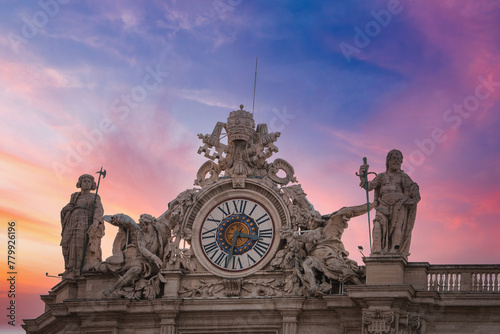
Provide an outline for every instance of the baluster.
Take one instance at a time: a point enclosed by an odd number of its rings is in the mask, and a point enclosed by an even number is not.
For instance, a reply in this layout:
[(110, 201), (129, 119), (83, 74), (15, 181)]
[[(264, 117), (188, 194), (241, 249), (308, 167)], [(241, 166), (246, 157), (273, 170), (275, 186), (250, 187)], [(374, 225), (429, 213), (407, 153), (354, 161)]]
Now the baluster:
[(480, 271), (471, 271), (467, 268), (463, 268), (463, 272), (457, 266), (456, 270), (450, 269), (452, 270), (443, 269), (437, 272), (434, 268), (427, 272), (424, 285), (427, 289), (427, 291), (437, 291), (442, 293), (455, 292), (464, 292), (491, 293), (500, 294), (500, 271), (496, 267), (492, 269), (486, 268)]
[(460, 291), (464, 292), (468, 292), (473, 291), (473, 273), (469, 272), (462, 272), (460, 275)]

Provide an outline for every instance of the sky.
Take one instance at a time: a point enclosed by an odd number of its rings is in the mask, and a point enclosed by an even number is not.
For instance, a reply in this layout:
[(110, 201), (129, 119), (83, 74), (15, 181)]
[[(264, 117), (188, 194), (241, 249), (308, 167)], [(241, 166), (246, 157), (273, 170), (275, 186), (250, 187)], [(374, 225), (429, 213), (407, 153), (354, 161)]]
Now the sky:
[[(500, 164), (500, 3), (495, 0), (460, 1), (456, 0), (430, 1), (391, 0), (371, 1), (212, 0), (158, 1), (70, 1), (66, 0), (10, 1), (0, 1), (0, 166), (1, 278), (1, 309), (16, 300), (16, 326), (8, 326), (2, 313), (0, 329), (21, 332), (22, 319), (35, 318), (44, 312), (39, 295), (45, 295), (60, 279), (52, 277), (64, 270), (60, 245), (60, 210), (67, 204), (80, 174), (94, 173), (102, 167), (108, 172), (98, 188), (106, 214), (125, 213), (137, 220), (141, 212), (159, 216), (179, 193), (192, 187), (198, 168), (207, 160), (196, 152), (202, 144), (197, 135), (211, 133), (217, 121), (222, 121), (241, 104), (254, 113), (255, 123), (267, 123), (270, 131), (282, 133), (276, 144), (280, 150), (270, 160), (281, 157), (294, 166), (295, 174), (309, 200), (322, 215), (346, 206), (365, 204), (366, 196), (355, 173), (366, 156), (372, 172), (384, 172), (386, 153), (395, 147), (404, 153), (403, 168), (419, 186), (422, 199), (418, 206), (409, 261), (436, 264), (499, 264)], [(357, 246), (369, 249), (367, 215), (352, 220), (342, 239), (352, 259), (362, 262)], [(8, 222), (15, 222), (15, 298), (8, 298)], [(111, 243), (116, 231), (108, 224), (102, 248), (105, 256), (111, 254)], [(259, 62), (254, 107), (253, 102), (256, 58)]]

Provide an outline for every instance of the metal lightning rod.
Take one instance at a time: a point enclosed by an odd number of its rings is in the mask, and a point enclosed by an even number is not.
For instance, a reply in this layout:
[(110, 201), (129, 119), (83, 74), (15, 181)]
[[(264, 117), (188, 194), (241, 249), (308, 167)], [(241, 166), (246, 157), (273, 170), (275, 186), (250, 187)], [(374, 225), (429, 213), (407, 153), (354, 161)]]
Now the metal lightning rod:
[(254, 114), (255, 99), (256, 91), (257, 74), (257, 69), (258, 57), (256, 57), (256, 64), (255, 71), (254, 86), (253, 103), (252, 110), (252, 114)]

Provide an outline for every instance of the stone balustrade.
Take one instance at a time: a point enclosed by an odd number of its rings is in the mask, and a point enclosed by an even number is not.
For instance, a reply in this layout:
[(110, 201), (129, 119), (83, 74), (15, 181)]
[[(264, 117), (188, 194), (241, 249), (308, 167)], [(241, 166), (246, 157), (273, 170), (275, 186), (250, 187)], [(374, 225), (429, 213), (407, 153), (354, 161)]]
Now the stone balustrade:
[[(500, 265), (430, 265), (427, 263), (409, 263), (407, 269), (407, 275), (405, 275), (405, 283), (412, 284), (418, 290), (436, 291), (442, 293), (454, 293), (458, 292), (479, 293), (500, 293)], [(421, 282), (424, 278), (425, 282)]]

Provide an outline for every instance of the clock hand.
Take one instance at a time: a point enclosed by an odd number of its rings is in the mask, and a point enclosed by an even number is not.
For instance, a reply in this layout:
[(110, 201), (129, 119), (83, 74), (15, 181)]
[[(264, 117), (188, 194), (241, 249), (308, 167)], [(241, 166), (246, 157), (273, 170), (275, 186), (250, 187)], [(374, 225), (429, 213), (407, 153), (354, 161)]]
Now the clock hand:
[(254, 241), (258, 240), (262, 240), (262, 238), (257, 236), (258, 235), (251, 235), (244, 233), (240, 232), (239, 235), (240, 237), (244, 237), (249, 238)]
[(238, 236), (240, 236), (240, 234), (239, 230), (236, 230), (234, 233), (234, 235), (231, 248), (229, 252), (228, 261), (227, 259), (226, 265), (226, 269), (233, 255), (234, 248), (236, 244)]

